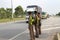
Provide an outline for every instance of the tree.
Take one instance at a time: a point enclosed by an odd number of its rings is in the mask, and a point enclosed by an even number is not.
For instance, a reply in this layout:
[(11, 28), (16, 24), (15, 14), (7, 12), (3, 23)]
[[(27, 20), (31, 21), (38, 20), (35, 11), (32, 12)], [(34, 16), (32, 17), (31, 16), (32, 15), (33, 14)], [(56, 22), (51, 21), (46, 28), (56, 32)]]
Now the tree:
[(0, 9), (0, 19), (7, 18), (11, 18), (11, 14), (12, 10), (11, 8), (5, 8), (7, 9), (1, 8)]
[(24, 12), (22, 7), (20, 6), (19, 6), (15, 8), (15, 17), (23, 16), (21, 17), (23, 17)]
[(60, 12), (57, 13), (59, 14), (55, 14), (58, 16), (60, 16)]
[(7, 19), (8, 18), (12, 18), (12, 8), (6, 8)]
[(6, 11), (4, 8), (0, 8), (0, 19), (5, 18), (7, 18)]
[(46, 13), (47, 12), (42, 12), (42, 15), (45, 15)]
[(24, 12), (24, 15), (26, 15), (26, 9)]

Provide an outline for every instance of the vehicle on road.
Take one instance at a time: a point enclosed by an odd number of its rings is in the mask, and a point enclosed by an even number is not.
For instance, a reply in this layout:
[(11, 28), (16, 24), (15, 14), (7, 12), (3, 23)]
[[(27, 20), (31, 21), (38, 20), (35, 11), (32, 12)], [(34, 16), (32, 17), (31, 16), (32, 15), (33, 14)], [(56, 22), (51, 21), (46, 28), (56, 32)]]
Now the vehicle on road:
[(42, 12), (42, 19), (47, 19), (49, 16), (46, 12)]
[(36, 5), (29, 5), (28, 7), (27, 5), (26, 12), (26, 18), (27, 22), (26, 20), (27, 23), (29, 18), (28, 12), (32, 12), (33, 18), (35, 16), (34, 12), (37, 12), (41, 14), (42, 12), (42, 8)]

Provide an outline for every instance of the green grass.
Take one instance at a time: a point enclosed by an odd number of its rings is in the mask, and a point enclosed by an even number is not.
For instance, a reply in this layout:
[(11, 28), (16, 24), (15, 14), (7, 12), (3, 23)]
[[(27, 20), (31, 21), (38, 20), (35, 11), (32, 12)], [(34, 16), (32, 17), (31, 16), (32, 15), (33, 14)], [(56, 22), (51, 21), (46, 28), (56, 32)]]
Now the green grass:
[(24, 20), (26, 18), (15, 18), (11, 19), (7, 18), (5, 19), (0, 19), (0, 23), (9, 22), (21, 20)]

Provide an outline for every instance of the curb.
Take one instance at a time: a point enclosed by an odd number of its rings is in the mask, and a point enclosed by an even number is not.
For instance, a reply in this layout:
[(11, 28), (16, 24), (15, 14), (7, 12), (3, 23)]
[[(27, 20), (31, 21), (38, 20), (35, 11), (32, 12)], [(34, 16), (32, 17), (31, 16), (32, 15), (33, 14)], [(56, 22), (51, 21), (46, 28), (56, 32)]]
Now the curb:
[(58, 40), (60, 40), (60, 33), (57, 33), (57, 36)]

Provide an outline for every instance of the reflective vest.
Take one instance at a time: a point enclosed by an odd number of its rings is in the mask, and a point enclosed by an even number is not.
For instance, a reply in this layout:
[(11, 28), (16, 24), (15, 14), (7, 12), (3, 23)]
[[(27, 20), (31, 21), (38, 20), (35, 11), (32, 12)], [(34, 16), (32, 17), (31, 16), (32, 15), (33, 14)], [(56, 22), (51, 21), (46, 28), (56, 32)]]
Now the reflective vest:
[(33, 25), (34, 20), (32, 16), (29, 16), (29, 24), (32, 25)]
[(37, 15), (37, 20), (41, 20), (40, 19)]
[(38, 18), (40, 17), (36, 16), (37, 23), (38, 23), (40, 19)]

